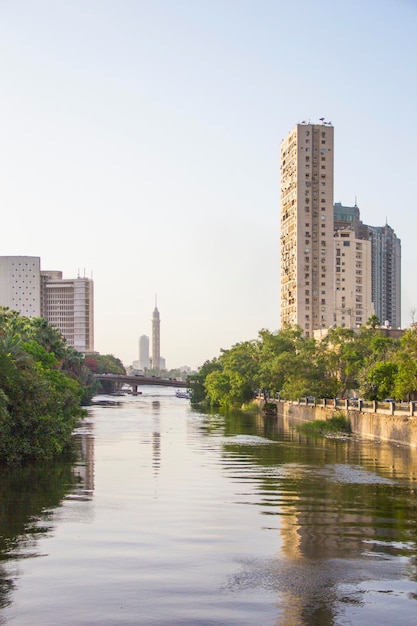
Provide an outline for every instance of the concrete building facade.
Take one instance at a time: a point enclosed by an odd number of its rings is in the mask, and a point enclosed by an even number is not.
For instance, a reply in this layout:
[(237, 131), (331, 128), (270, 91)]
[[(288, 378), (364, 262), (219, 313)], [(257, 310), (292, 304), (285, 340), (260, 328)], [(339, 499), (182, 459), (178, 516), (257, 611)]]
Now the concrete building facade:
[(307, 336), (313, 336), (314, 329), (329, 327), (335, 323), (334, 251), (333, 234), (334, 230), (333, 189), (334, 167), (334, 129), (329, 123), (318, 124), (303, 123), (297, 124), (281, 144), (281, 326), (298, 324)]
[(94, 289), (93, 280), (88, 278), (64, 279), (61, 271), (42, 271), (39, 257), (16, 256), (12, 257), (0, 257), (0, 305), (8, 307), (27, 317), (44, 317), (48, 322), (57, 327), (66, 339), (68, 344), (81, 352), (94, 352)]
[(323, 120), (321, 124), (300, 123), (295, 126), (281, 144), (281, 185), (280, 194), (281, 228), (280, 256), (281, 266), (280, 277), (281, 327), (299, 325), (307, 336), (314, 336), (335, 325), (356, 328), (364, 325), (372, 314), (376, 313), (382, 324), (399, 328), (401, 323), (401, 243), (390, 226), (376, 227), (368, 226), (361, 221), (358, 206), (349, 207), (333, 202), (334, 172), (334, 128)]
[(372, 262), (371, 255), (371, 242), (356, 238), (354, 230), (344, 229), (335, 232), (334, 240), (335, 252), (335, 324), (340, 327), (355, 328), (364, 325), (374, 311), (372, 300), (371, 277)]
[(41, 271), (42, 296), (41, 315), (49, 322), (59, 329), (69, 344), (77, 350), (84, 353), (94, 351), (94, 291), (93, 280), (88, 278), (64, 279), (60, 271)]
[(367, 226), (369, 240), (372, 244), (372, 290), (375, 312), (379, 319), (381, 324), (395, 328), (401, 328), (401, 242), (391, 227), (387, 223), (385, 226), (379, 227)]
[(334, 223), (336, 231), (349, 229), (353, 231), (358, 239), (370, 242), (371, 250), (371, 266), (370, 270), (371, 288), (371, 298), (375, 313), (383, 325), (399, 329), (401, 325), (401, 242), (392, 228), (388, 225), (377, 227), (364, 224), (360, 219), (360, 211), (356, 204), (352, 207), (344, 206), (340, 203), (334, 203)]
[(39, 317), (41, 314), (41, 280), (40, 257), (18, 256), (0, 256), (0, 305), (19, 312), (26, 317)]

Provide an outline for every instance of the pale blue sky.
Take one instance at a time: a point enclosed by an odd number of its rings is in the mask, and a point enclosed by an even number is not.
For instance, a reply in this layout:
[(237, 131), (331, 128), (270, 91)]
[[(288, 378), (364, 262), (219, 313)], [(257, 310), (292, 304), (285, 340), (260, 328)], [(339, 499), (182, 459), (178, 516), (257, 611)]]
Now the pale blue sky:
[(417, 307), (417, 284), (415, 280), (417, 218), (415, 189), (417, 133), (417, 0), (289, 1), (257, 0), (0, 0), (0, 157), (1, 255), (40, 255), (43, 269), (62, 269), (66, 277), (93, 273), (95, 284), (95, 349), (117, 355), (127, 364), (138, 357), (138, 337), (150, 333), (155, 292), (161, 317), (161, 352), (170, 368), (185, 364), (196, 366), (237, 342), (256, 337), (260, 328), (279, 329), (279, 142), (298, 121), (326, 117), (335, 126), (335, 200), (350, 205), (357, 199), (364, 222), (382, 226), (387, 219), (403, 242), (403, 326), (410, 324), (410, 310)]

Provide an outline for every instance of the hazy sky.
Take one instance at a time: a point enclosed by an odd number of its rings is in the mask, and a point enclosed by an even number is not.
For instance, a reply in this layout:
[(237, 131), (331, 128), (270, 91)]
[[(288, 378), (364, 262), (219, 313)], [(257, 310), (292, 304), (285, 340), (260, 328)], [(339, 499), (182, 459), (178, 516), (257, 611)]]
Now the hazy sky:
[(92, 274), (95, 282), (95, 348), (122, 358), (126, 366), (138, 357), (138, 337), (150, 333), (155, 292), (161, 317), (161, 352), (170, 367), (199, 365), (240, 341), (255, 338), (260, 328), (279, 329), (279, 142), (297, 122), (325, 117), (335, 126), (335, 200), (353, 206), (356, 196), (364, 222), (378, 226), (388, 221), (402, 241), (402, 326), (410, 323), (410, 311), (417, 306), (416, 256), (417, 226), (416, 162), (417, 142), (417, 0), (297, 0), (0, 0), (0, 151), (1, 255), (40, 255), (42, 270), (62, 270), (66, 278)]

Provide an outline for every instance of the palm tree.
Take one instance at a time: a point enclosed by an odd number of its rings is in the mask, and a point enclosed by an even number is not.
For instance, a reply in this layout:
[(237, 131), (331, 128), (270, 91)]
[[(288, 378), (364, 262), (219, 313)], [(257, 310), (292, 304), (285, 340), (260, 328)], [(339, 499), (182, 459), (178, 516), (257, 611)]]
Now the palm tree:
[(54, 353), (57, 358), (61, 360), (65, 358), (65, 354), (67, 348), (65, 339), (57, 328), (48, 323), (44, 318), (33, 318), (30, 320), (31, 324), (31, 338), (35, 339), (39, 344), (49, 352)]

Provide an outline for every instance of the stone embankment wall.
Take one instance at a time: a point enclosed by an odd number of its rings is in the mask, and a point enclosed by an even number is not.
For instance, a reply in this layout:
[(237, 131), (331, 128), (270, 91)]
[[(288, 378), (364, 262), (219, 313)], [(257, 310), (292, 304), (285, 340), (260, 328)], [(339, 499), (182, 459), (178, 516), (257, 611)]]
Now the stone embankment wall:
[(389, 410), (382, 410), (374, 411), (368, 408), (356, 409), (352, 407), (347, 408), (315, 405), (292, 402), (276, 401), (278, 413), (284, 420), (292, 423), (310, 421), (317, 419), (328, 419), (336, 413), (344, 413), (351, 423), (353, 433), (362, 437), (404, 445), (417, 449), (417, 415), (413, 416), (414, 410), (406, 411), (395, 410), (392, 406)]

